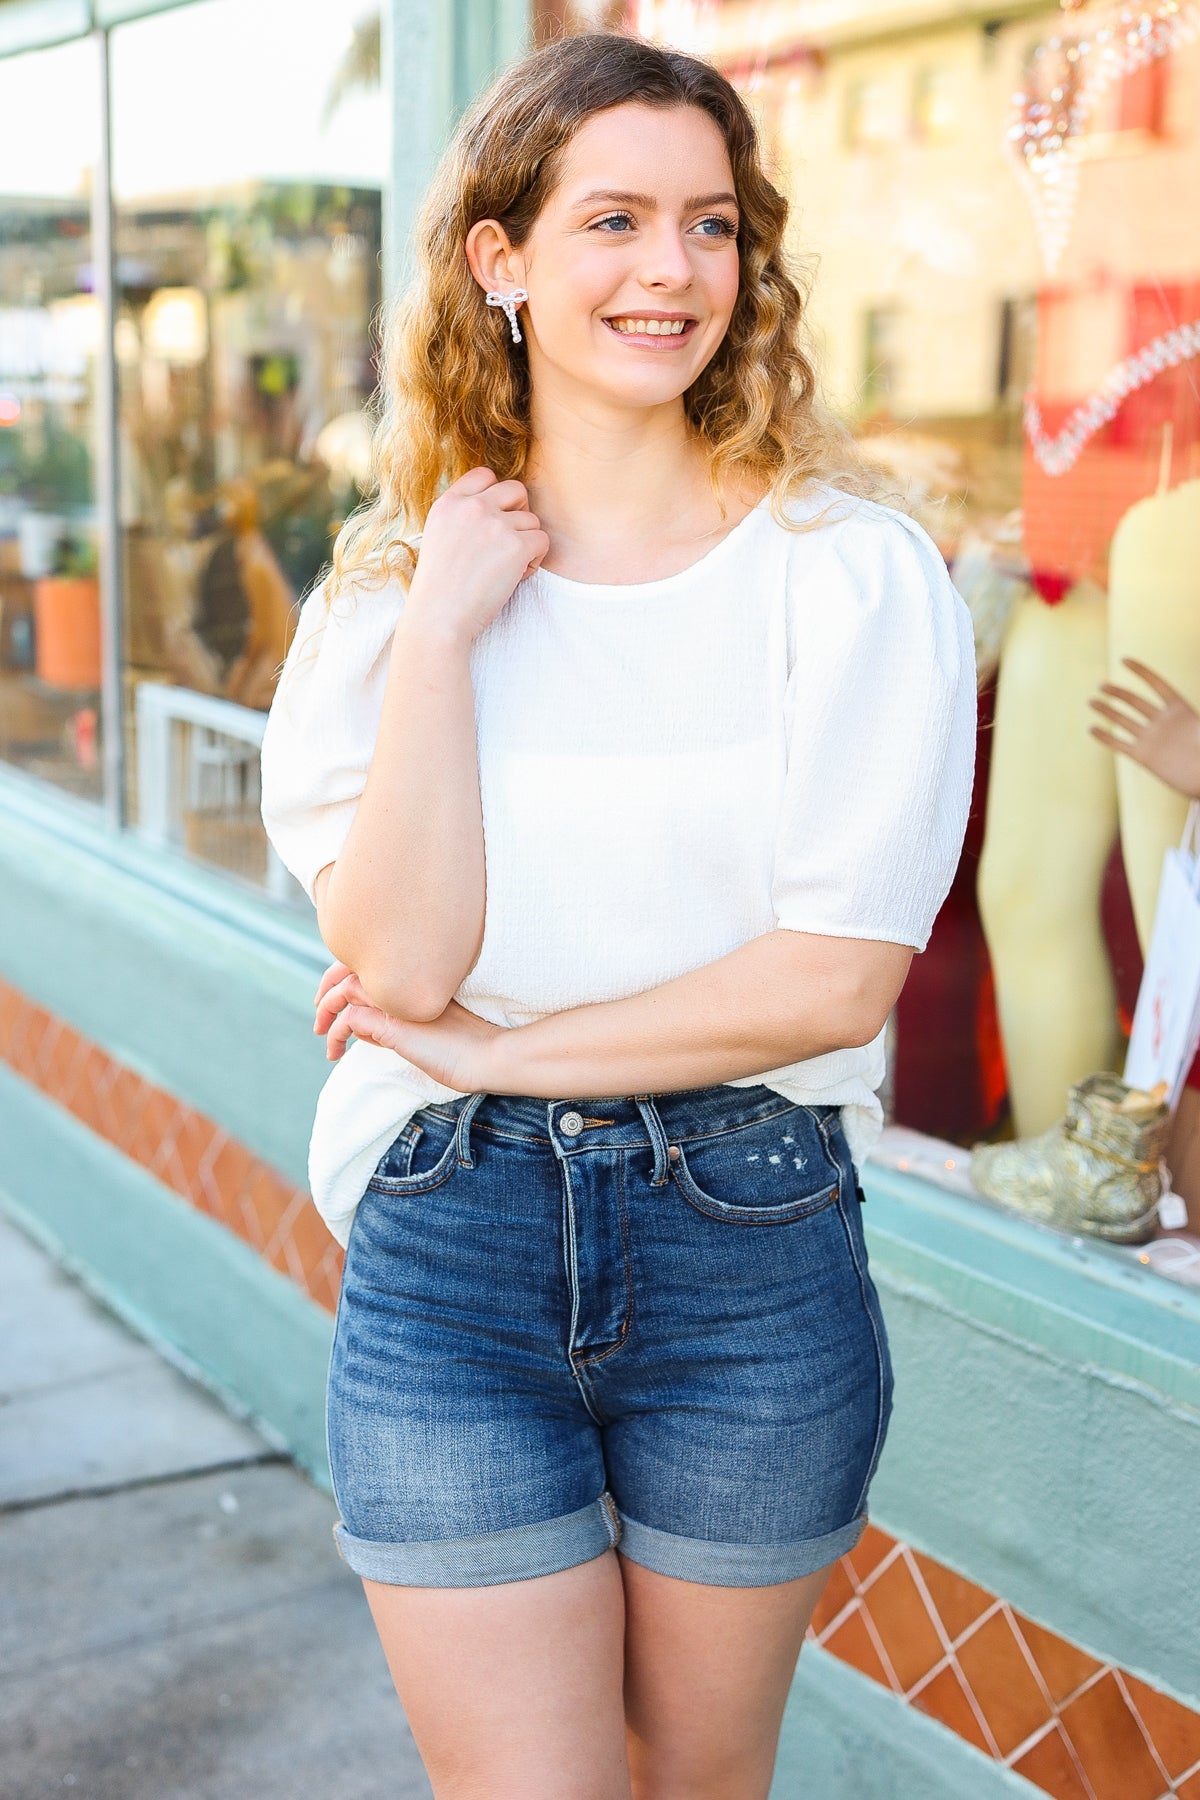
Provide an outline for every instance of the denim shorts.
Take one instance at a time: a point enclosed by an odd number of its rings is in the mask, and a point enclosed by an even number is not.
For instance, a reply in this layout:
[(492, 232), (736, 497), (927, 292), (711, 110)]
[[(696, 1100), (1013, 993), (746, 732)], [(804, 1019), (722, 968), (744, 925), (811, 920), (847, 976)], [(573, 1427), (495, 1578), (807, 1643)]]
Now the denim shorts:
[(351, 1223), (330, 1360), (326, 1426), (341, 1556), (358, 1575), (383, 1583), (450, 1587), (498, 1584), (562, 1570), (618, 1545), (623, 1556), (668, 1576), (723, 1586), (763, 1586), (813, 1573), (855, 1545), (891, 1409), (892, 1374), (883, 1320), (867, 1263), (856, 1174), (836, 1106), (796, 1104), (765, 1086), (720, 1086), (650, 1095), (560, 1100), (479, 1093), (419, 1109), (380, 1159)]

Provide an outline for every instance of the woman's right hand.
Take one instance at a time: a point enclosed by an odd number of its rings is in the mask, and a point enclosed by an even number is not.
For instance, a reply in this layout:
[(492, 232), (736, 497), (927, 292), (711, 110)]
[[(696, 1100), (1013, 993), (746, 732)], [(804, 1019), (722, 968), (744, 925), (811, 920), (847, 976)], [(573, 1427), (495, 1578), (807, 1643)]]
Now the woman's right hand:
[(421, 617), (472, 642), (508, 601), (520, 580), (539, 566), (549, 549), (549, 539), (529, 505), (526, 487), (516, 479), (500, 481), (490, 468), (480, 467), (467, 471), (440, 494), (428, 512), (405, 610), (410, 618)]

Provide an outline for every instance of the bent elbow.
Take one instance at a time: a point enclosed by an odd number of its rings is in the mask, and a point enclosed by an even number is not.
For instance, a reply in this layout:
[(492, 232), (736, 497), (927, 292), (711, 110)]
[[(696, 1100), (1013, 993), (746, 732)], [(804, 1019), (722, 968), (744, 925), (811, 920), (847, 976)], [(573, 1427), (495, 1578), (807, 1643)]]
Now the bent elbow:
[(889, 1014), (885, 1012), (881, 1018), (876, 1011), (862, 1011), (853, 1017), (848, 1031), (843, 1034), (845, 1048), (864, 1048), (873, 1043), (886, 1024)]
[(425, 979), (397, 977), (393, 969), (387, 977), (377, 978), (369, 970), (358, 972), (361, 985), (373, 1004), (392, 1017), (413, 1023), (434, 1022), (442, 1015), (453, 996), (443, 985)]
[(870, 968), (861, 971), (846, 999), (846, 1016), (850, 1034), (847, 1041), (849, 1047), (866, 1047), (873, 1043), (885, 1027), (902, 991), (914, 951), (911, 947), (891, 943), (877, 947)]

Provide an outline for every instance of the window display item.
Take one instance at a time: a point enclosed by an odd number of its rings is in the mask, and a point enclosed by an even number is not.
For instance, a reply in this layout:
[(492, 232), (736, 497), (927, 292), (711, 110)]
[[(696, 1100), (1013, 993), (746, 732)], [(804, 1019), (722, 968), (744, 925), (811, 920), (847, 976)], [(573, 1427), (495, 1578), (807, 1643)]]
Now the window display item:
[(289, 646), (295, 598), (272, 547), (260, 526), (260, 497), (255, 481), (236, 477), (225, 483), (219, 493), (219, 514), (228, 534), (220, 537), (201, 579), (197, 634), (222, 665), (222, 695), (263, 711), (270, 705), (277, 673)]
[(963, 534), (950, 567), (951, 578), (969, 607), (975, 631), (978, 682), (981, 688), (996, 672), (1015, 600), (1029, 591), (1029, 568), (1021, 547), (1022, 518), (1017, 508), (996, 524), (989, 533), (971, 527)]
[(1087, 400), (1073, 408), (1062, 427), (1051, 437), (1046, 431), (1036, 395), (1031, 391), (1024, 404), (1024, 427), (1033, 455), (1048, 476), (1064, 475), (1077, 461), (1086, 442), (1117, 415), (1125, 399), (1168, 369), (1173, 369), (1200, 356), (1200, 320), (1192, 320), (1164, 332), (1114, 366)]
[[(1122, 660), (1128, 657), (1168, 674), (1188, 702), (1200, 708), (1200, 479), (1183, 480), (1172, 486), (1169, 479), (1170, 433), (1164, 433), (1167, 456), (1159, 490), (1135, 502), (1122, 517), (1112, 538), (1109, 563), (1110, 680), (1128, 683)], [(1178, 844), (1187, 821), (1188, 799), (1130, 758), (1118, 754), (1114, 762), (1123, 856), (1143, 958), (1149, 953), (1165, 853)]]
[(1080, 1070), (1117, 1067), (1124, 1048), (1117, 1025), (1115, 983), (1102, 927), (1100, 895), (1119, 820), (1112, 754), (1086, 731), (1087, 699), (1110, 672), (1107, 597), (1098, 585), (1076, 582), (1060, 604), (1049, 608), (1031, 592), (1017, 598), (1002, 650), (997, 687), (983, 846), (976, 891), (993, 974), (1015, 1132), (1025, 1138), (1046, 1130), (1061, 1114), (1063, 1093)]
[(1070, 1088), (1065, 1117), (1034, 1138), (972, 1148), (971, 1177), (977, 1191), (1006, 1209), (1042, 1223), (1120, 1243), (1143, 1243), (1155, 1235), (1160, 1199), (1171, 1188), (1164, 1159), (1171, 1118), (1164, 1082), (1149, 1090), (1132, 1087), (1113, 1072), (1094, 1073)]
[(1136, 1007), (1125, 1072), (1126, 1081), (1146, 1086), (1153, 1082), (1165, 1084), (1170, 1107), (1175, 1108), (1200, 1039), (1200, 803), (1191, 804), (1181, 846), (1165, 853), (1152, 935)]
[[(1048, 273), (1056, 269), (1070, 235), (1078, 192), (1080, 163), (1076, 144), (1093, 124), (1104, 96), (1136, 70), (1194, 39), (1200, 29), (1200, 7), (1192, 0), (1153, 0), (1085, 13), (1078, 29), (1060, 30), (1034, 49), (1023, 88), (1014, 94), (1007, 141), (1029, 190), (1043, 259)], [(1078, 11), (1078, 0), (1063, 0), (1063, 13)]]
[(36, 673), (49, 686), (64, 689), (99, 690), (101, 679), (101, 615), (98, 579), (93, 575), (49, 575), (34, 582)]

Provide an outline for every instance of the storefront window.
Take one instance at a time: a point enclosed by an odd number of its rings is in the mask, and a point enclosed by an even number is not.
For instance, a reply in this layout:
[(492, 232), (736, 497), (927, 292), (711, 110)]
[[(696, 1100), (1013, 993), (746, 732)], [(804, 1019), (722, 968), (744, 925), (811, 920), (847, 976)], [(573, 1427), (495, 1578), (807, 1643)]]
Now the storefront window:
[(94, 478), (96, 455), (96, 380), (101, 334), (91, 255), (90, 196), (98, 152), (100, 82), (94, 43), (85, 41), (0, 61), (0, 384), (0, 759), (92, 801), (101, 797), (100, 713), (101, 635)]
[(125, 682), (129, 817), (150, 841), (168, 842), (283, 899), (308, 904), (268, 849), (259, 818), (258, 757), (263, 722), (302, 598), (327, 561), (334, 534), (367, 483), (368, 425), (364, 409), (376, 383), (373, 325), (380, 294), (381, 198), (388, 158), (387, 115), (379, 81), (379, 22), (356, 0), (206, 0), (116, 30), (112, 39), (113, 167), (117, 264), (121, 514), (126, 601)]
[(820, 257), (811, 311), (830, 395), (869, 456), (938, 543), (974, 616), (981, 681), (978, 787), (959, 877), (896, 1010), (891, 1106), (897, 1124), (964, 1146), (981, 1137), (1034, 1136), (1062, 1118), (1068, 1087), (1093, 1071), (1121, 1071), (1166, 848), (1181, 839), (1187, 799), (1093, 738), (1089, 700), (1107, 678), (1147, 694), (1121, 660), (1139, 658), (1200, 706), (1200, 219), (1200, 47), (1179, 8), (1149, 0), (1125, 10), (1098, 5), (954, 19), (943, 11), (924, 28), (873, 0), (815, 10), (790, 0), (633, 0), (629, 23), (643, 35), (707, 56), (732, 75), (754, 111), (794, 208), (795, 248)]

